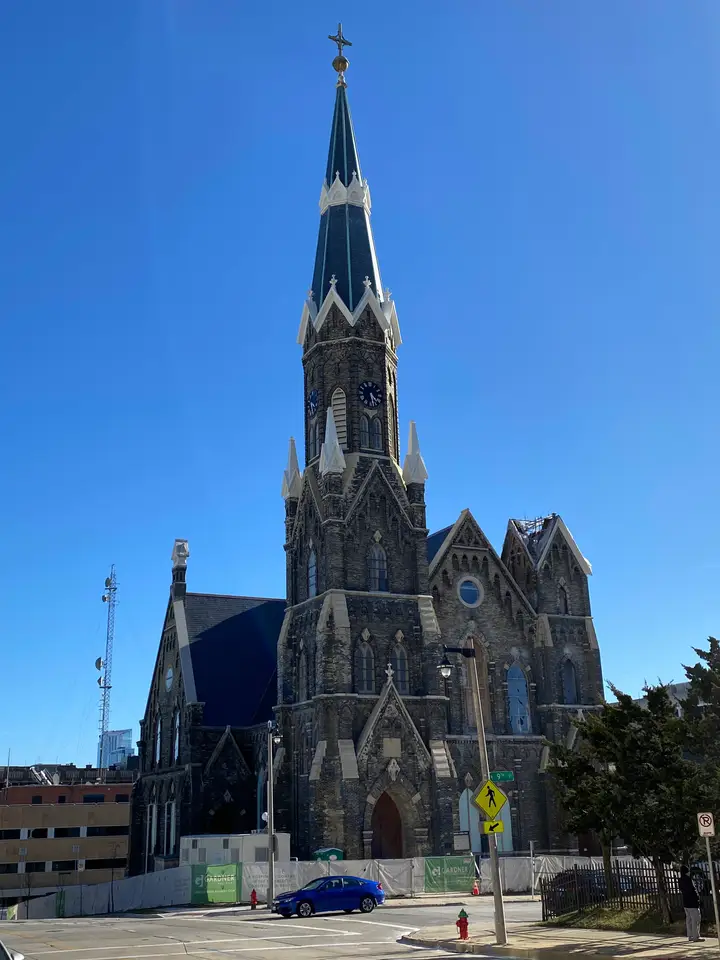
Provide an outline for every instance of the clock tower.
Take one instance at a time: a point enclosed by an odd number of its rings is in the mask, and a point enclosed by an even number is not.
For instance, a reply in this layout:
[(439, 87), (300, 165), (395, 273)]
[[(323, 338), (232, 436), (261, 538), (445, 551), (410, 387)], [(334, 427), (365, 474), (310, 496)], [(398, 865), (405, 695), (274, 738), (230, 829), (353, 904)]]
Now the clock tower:
[[(440, 648), (439, 632), (429, 591), (424, 492), (427, 475), (412, 422), (408, 451), (401, 468), (398, 431), (397, 352), (401, 339), (395, 303), (382, 285), (371, 225), (370, 189), (362, 174), (347, 94), (345, 46), (349, 45), (339, 27), (334, 68), (338, 74), (327, 164), (320, 194), (320, 223), (312, 282), (304, 303), (298, 336), (304, 368), (304, 469), (302, 473), (292, 439), (282, 488), (286, 506), (287, 611), (278, 645), (278, 720), (284, 736), (276, 797), (278, 818), (293, 835), (302, 856), (319, 846), (340, 846), (347, 856), (418, 856), (427, 848), (430, 813), (438, 800), (432, 793), (430, 741), (444, 734), (445, 708), (436, 669)], [(372, 792), (385, 798), (390, 826), (373, 825)]]

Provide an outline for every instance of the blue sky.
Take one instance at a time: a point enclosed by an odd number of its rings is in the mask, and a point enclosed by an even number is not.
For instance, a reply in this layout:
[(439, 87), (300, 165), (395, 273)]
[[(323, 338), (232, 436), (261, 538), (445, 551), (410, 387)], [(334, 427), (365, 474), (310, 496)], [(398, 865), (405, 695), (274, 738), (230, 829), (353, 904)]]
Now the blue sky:
[(105, 643), (102, 585), (111, 561), (118, 566), (119, 591), (111, 726), (136, 728), (142, 715), (167, 599), (173, 538), (190, 539), (189, 587), (198, 591), (279, 596), (284, 593), (283, 508), (279, 493), (289, 435), (302, 436), (302, 373), (296, 331), (311, 273), (334, 92), (330, 34), (340, 18), (351, 41), (349, 91), (363, 168), (372, 189), (374, 228), (383, 280), (393, 290), (403, 332), (399, 379), (402, 437), (415, 418), (428, 471), (429, 524), (437, 530), (468, 506), (499, 550), (508, 518), (560, 512), (593, 565), (592, 598), (606, 678), (634, 693), (646, 679), (680, 680), (692, 646), (718, 630), (718, 287), (720, 104), (720, 8), (715, 0), (487, 1), (343, 4), (242, 3), (237, 0), (7, 1), (0, 15), (0, 106), (4, 125), (0, 183), (0, 395), (3, 447), (0, 493), (0, 620), (3, 626), (0, 758), (12, 747), (14, 762), (93, 761), (98, 730), (95, 661)]

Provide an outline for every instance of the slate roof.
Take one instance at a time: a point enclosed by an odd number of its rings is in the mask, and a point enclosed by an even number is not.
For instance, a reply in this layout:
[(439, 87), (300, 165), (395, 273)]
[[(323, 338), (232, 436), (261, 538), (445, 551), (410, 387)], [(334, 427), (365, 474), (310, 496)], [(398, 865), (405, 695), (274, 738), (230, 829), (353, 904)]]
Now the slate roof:
[[(330, 205), (321, 216), (312, 287), (315, 302), (319, 308), (330, 289), (330, 279), (334, 274), (337, 280), (336, 290), (346, 305), (353, 311), (365, 293), (364, 280), (366, 276), (370, 278), (375, 296), (381, 298), (381, 283), (368, 214), (363, 207), (351, 204)], [(337, 172), (345, 187), (349, 186), (354, 171), (361, 181), (361, 172), (355, 136), (345, 87), (341, 84), (337, 88), (326, 174), (326, 184), (331, 187)]]
[(286, 607), (285, 599), (275, 599), (187, 593), (185, 606), (197, 699), (205, 704), (203, 723), (212, 726), (248, 726), (271, 719), (276, 693), (277, 642)]
[(431, 563), (433, 559), (444, 542), (448, 534), (452, 528), (452, 524), (430, 535), (427, 539), (427, 557), (428, 563)]

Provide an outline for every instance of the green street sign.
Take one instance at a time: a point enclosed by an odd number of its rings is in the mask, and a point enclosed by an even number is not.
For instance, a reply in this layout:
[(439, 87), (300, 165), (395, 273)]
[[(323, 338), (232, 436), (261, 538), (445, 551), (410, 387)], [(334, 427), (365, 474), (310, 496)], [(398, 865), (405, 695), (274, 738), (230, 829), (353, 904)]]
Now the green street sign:
[(507, 782), (515, 780), (515, 776), (513, 771), (492, 771), (490, 774), (490, 779), (494, 782)]

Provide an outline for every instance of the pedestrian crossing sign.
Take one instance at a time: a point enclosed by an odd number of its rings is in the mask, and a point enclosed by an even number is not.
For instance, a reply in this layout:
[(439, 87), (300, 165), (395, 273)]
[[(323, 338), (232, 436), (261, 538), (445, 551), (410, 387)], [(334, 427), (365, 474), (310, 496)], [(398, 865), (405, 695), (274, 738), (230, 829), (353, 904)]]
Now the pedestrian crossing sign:
[(499, 786), (491, 780), (488, 780), (481, 785), (475, 793), (472, 799), (475, 806), (481, 810), (489, 819), (493, 820), (497, 819), (497, 816), (508, 800), (507, 796)]
[(495, 834), (504, 833), (504, 824), (502, 820), (487, 820), (482, 822), (482, 826), (484, 834)]

